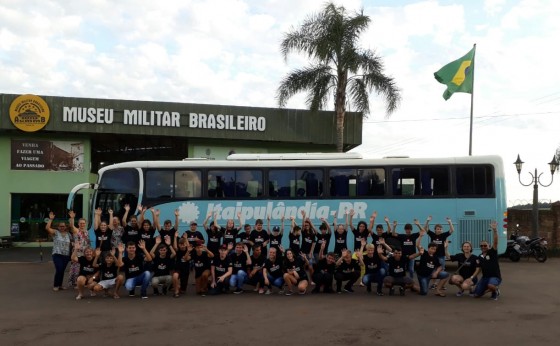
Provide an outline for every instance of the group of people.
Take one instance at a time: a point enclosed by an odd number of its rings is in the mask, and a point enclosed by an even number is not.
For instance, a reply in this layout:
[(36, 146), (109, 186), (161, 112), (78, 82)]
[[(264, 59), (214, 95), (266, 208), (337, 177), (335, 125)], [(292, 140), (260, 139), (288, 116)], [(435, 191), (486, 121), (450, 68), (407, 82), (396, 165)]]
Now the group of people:
[[(63, 278), (67, 263), (72, 262), (69, 286), (74, 286), (78, 292), (76, 299), (82, 299), (88, 289), (90, 295), (103, 294), (118, 298), (122, 285), (131, 297), (139, 285), (141, 298), (147, 298), (150, 285), (154, 295), (169, 294), (177, 298), (186, 293), (190, 274), (194, 273), (196, 294), (204, 296), (227, 293), (242, 294), (246, 285), (251, 286), (260, 294), (270, 294), (275, 290), (284, 295), (315, 293), (352, 293), (357, 282), (371, 292), (375, 283), (376, 295), (383, 296), (385, 287), (390, 295), (410, 290), (426, 296), (431, 288), (436, 296), (444, 297), (447, 283), (458, 287), (457, 296), (465, 294), (477, 297), (490, 293), (492, 299), (498, 300), (501, 277), (498, 260), (498, 238), (496, 222), (491, 223), (493, 234), (492, 244), (486, 241), (480, 243), (481, 255), (474, 255), (471, 242), (463, 242), (461, 253), (450, 255), (447, 251), (447, 239), (454, 231), (452, 220), (447, 218), (449, 230), (444, 232), (442, 224), (437, 224), (430, 230), (431, 215), (422, 226), (416, 218), (413, 223), (419, 230), (413, 234), (413, 224), (404, 224), (404, 233), (397, 233), (397, 222), (384, 218), (388, 230), (380, 223), (374, 227), (377, 211), (370, 216), (369, 224), (360, 220), (355, 228), (352, 222), (355, 215), (353, 210), (346, 211), (344, 225), (333, 220), (334, 233), (328, 220), (322, 219), (318, 230), (302, 210), (302, 226), (297, 225), (295, 217), (291, 217), (286, 250), (282, 245), (284, 234), (284, 217), (280, 226), (270, 227), (270, 216), (267, 220), (267, 230), (263, 226), (263, 220), (257, 219), (254, 226), (243, 223), (238, 213), (239, 227), (230, 219), (222, 227), (216, 215), (208, 214), (202, 225), (206, 233), (206, 239), (198, 229), (197, 221), (191, 221), (189, 230), (179, 235), (179, 211), (175, 210), (175, 225), (168, 219), (160, 226), (160, 210), (138, 206), (140, 216), (128, 215), (131, 207), (126, 204), (124, 216), (119, 220), (109, 209), (110, 222), (101, 220), (102, 210), (97, 208), (94, 218), (95, 246), (91, 246), (84, 218), (78, 221), (78, 227), (74, 226), (74, 212), (70, 211), (69, 223), (60, 222), (55, 230), (51, 226), (55, 215), (50, 213), (46, 229), (53, 238), (53, 262), (55, 266), (54, 291), (64, 289)], [(451, 276), (445, 269), (446, 260), (457, 262), (458, 268)], [(349, 230), (354, 236), (353, 252), (346, 242)], [(426, 235), (430, 241), (426, 248), (421, 247), (421, 240)], [(144, 217), (148, 209), (152, 214), (153, 223)], [(328, 252), (330, 241), (334, 241), (334, 252)]]

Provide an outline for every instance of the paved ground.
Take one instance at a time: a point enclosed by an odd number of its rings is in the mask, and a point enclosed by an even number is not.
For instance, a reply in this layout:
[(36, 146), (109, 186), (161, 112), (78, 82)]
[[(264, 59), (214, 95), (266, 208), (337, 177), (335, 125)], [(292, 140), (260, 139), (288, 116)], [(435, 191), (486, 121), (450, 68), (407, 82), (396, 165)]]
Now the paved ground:
[[(15, 256), (0, 252), (0, 323), (0, 345), (52, 345), (62, 343), (114, 343), (123, 345), (142, 344), (170, 345), (185, 344), (208, 345), (282, 344), (287, 345), (360, 345), (364, 344), (403, 345), (451, 344), (472, 345), (557, 345), (560, 338), (560, 295), (558, 295), (560, 259), (551, 259), (543, 264), (524, 260), (514, 264), (506, 260), (501, 263), (504, 280), (500, 301), (454, 296), (455, 289), (450, 287), (446, 298), (432, 296), (422, 297), (409, 293), (405, 296), (381, 297), (366, 295), (361, 287), (355, 294), (290, 296), (260, 296), (251, 291), (239, 296), (198, 297), (193, 294), (194, 286), (189, 286), (188, 296), (177, 299), (166, 297), (151, 297), (146, 300), (124, 297), (119, 300), (97, 297), (76, 301), (74, 291), (53, 292), (51, 288), (53, 267), (51, 262), (39, 262), (39, 253), (32, 249)], [(22, 261), (17, 259), (29, 259), (33, 263), (5, 263)]]

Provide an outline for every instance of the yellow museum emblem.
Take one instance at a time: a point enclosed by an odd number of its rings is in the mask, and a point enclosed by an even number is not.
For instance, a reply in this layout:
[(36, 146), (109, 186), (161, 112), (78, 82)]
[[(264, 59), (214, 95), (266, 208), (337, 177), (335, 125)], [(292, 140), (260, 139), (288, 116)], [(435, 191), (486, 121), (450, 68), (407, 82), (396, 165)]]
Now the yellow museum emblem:
[(39, 96), (27, 94), (19, 96), (11, 103), (9, 111), (11, 121), (16, 128), (26, 132), (34, 132), (40, 130), (48, 123), (50, 116), (50, 111), (46, 102)]

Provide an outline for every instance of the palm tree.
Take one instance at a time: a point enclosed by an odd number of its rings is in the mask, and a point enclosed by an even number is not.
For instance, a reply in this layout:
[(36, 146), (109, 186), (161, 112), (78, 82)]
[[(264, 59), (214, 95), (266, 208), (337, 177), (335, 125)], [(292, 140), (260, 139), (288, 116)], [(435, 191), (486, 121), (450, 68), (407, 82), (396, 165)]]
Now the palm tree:
[(369, 26), (370, 18), (361, 12), (349, 17), (343, 6), (338, 7), (329, 2), (322, 12), (309, 16), (298, 30), (293, 29), (285, 35), (281, 45), (281, 51), (286, 61), (289, 53), (294, 51), (306, 54), (312, 61), (310, 66), (292, 71), (282, 80), (277, 93), (279, 107), (285, 107), (288, 99), (300, 92), (307, 92), (306, 103), (310, 110), (315, 111), (323, 109), (332, 97), (334, 98), (334, 108), (336, 113), (337, 151), (342, 153), (345, 115), (347, 105), (352, 105), (366, 117), (369, 113), (369, 94), (374, 90), (385, 97), (387, 114), (391, 114), (397, 107), (400, 101), (400, 91), (392, 78), (384, 75), (382, 59), (370, 50), (357, 47), (358, 36)]

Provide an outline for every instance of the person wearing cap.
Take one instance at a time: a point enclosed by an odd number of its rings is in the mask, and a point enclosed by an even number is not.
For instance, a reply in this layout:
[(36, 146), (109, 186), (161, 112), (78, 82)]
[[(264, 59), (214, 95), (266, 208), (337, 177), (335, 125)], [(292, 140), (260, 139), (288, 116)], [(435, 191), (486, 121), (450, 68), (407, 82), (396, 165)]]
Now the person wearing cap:
[(233, 268), (232, 264), (231, 259), (228, 255), (228, 245), (224, 244), (219, 247), (219, 256), (212, 258), (211, 263), (211, 287), (210, 294), (215, 295), (223, 293), (227, 293), (229, 290), (229, 279), (233, 272)]
[(270, 248), (275, 248), (277, 253), (280, 252), (280, 247), (282, 243), (282, 239), (284, 231), (284, 214), (281, 218), (281, 227), (277, 226), (272, 227), (271, 231), (270, 224), (270, 214), (267, 219), (267, 223), (269, 235), (269, 240)]
[(264, 294), (264, 282), (263, 269), (265, 264), (266, 258), (265, 254), (263, 254), (263, 247), (257, 243), (253, 248), (251, 259), (251, 263), (249, 267), (247, 282), (248, 285), (255, 286), (255, 290), (257, 290), (259, 294)]
[(203, 223), (203, 227), (207, 234), (208, 243), (207, 248), (213, 253), (217, 254), (220, 247), (223, 234), (218, 224), (217, 218), (218, 214), (216, 213), (214, 214), (214, 218), (213, 222), (211, 222), (209, 227), (207, 227), (209, 219), (212, 217), (213, 213), (209, 213)]
[(208, 290), (208, 282), (210, 274), (211, 264), (211, 260), (215, 255), (210, 251), (207, 248), (204, 244), (203, 240), (197, 239), (195, 245), (195, 249), (191, 253), (191, 260), (193, 264), (195, 273), (195, 280), (196, 294), (200, 295), (205, 296)]
[(229, 284), (233, 288), (235, 288), (234, 293), (239, 294), (243, 293), (243, 286), (247, 279), (247, 269), (251, 264), (251, 258), (249, 254), (247, 246), (240, 242), (238, 242), (235, 247), (235, 252), (232, 254), (230, 256), (232, 263), (233, 269)]
[(191, 221), (190, 223), (190, 227), (185, 234), (188, 241), (193, 248), (196, 247), (198, 241), (204, 241), (204, 237), (203, 237), (202, 233), (197, 230), (197, 222), (195, 221)]
[(239, 241), (240, 242), (249, 249), (251, 249), (254, 244), (252, 240), (251, 239), (251, 225), (249, 224), (245, 224), (244, 227), (244, 231), (239, 233), (238, 233), (237, 237)]
[(257, 219), (255, 223), (255, 227), (253, 231), (251, 232), (250, 237), (251, 242), (253, 247), (256, 245), (260, 245), (262, 248), (266, 250), (269, 242), (269, 236), (267, 232), (263, 229), (263, 222), (261, 219)]
[(266, 288), (265, 294), (268, 295), (272, 293), (272, 287), (275, 286), (280, 289), (279, 294), (283, 294), (284, 279), (283, 278), (283, 263), (281, 254), (278, 249), (278, 248), (271, 246), (268, 253), (268, 257), (265, 262), (263, 270), (264, 285)]

